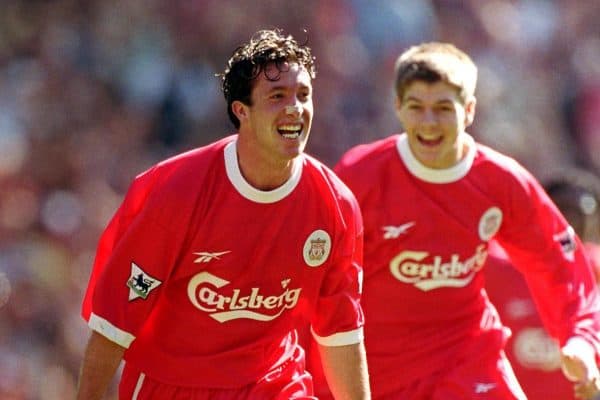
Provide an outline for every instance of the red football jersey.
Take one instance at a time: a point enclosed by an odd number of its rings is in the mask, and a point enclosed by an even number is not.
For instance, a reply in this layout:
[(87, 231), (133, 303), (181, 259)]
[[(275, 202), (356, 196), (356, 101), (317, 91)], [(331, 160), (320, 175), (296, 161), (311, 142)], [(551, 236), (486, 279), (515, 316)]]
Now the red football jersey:
[(362, 303), (365, 314), (365, 342), (374, 397), (395, 391), (414, 380), (438, 371), (481, 348), (502, 348), (509, 334), (485, 294), (482, 270), (486, 262), (489, 240), (493, 238), (503, 245), (516, 265), (525, 274), (547, 330), (563, 344), (572, 335), (582, 336), (598, 348), (598, 300), (592, 275), (581, 249), (581, 243), (535, 179), (514, 160), (475, 142), (469, 135), (470, 151), (458, 164), (448, 169), (436, 170), (425, 167), (412, 155), (405, 135), (394, 135), (370, 144), (357, 146), (344, 155), (335, 170), (355, 194), (362, 210), (365, 229), (364, 289)]
[(235, 135), (208, 146), (185, 153), (161, 163), (136, 178), (125, 199), (101, 239), (83, 307), (83, 315), (90, 327), (126, 348), (125, 360), (150, 376), (163, 382), (183, 386), (234, 388), (255, 382), (291, 358), (297, 344), (296, 328), (310, 322), (316, 340), (325, 345), (342, 345), (361, 342), (363, 321), (359, 293), (362, 276), (362, 220), (356, 201), (346, 186), (325, 166), (307, 155), (297, 157), (291, 178), (283, 186), (271, 191), (258, 191), (245, 181), (238, 167)]

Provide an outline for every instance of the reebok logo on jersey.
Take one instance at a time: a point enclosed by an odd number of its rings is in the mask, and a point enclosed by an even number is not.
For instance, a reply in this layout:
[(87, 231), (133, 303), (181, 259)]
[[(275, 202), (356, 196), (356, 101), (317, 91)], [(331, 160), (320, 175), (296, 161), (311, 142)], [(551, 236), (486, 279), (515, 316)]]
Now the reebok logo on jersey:
[(568, 261), (574, 261), (574, 257), (576, 248), (575, 233), (572, 227), (570, 226), (564, 231), (554, 235), (553, 239), (560, 244), (563, 254)]
[(194, 252), (193, 254), (198, 256), (194, 261), (194, 263), (207, 263), (213, 260), (218, 260), (222, 257), (221, 256), (231, 252), (231, 251), (227, 250), (229, 251), (216, 252), (210, 253), (212, 252)]
[(158, 287), (162, 282), (146, 273), (136, 264), (132, 261), (130, 276), (127, 282), (127, 286), (130, 288), (128, 300), (131, 301), (138, 298), (146, 299), (151, 291)]
[(455, 254), (452, 255), (449, 262), (442, 262), (442, 256), (433, 256), (431, 262), (423, 262), (429, 255), (429, 253), (420, 251), (404, 251), (393, 258), (390, 262), (390, 270), (393, 276), (400, 281), (405, 283), (412, 284), (423, 291), (427, 291), (442, 287), (463, 287), (470, 283), (476, 272), (480, 270), (484, 265), (487, 257), (487, 251), (485, 245), (481, 244), (476, 249), (475, 254), (463, 261), (459, 260), (459, 255)]
[(300, 296), (301, 288), (289, 288), (290, 278), (281, 280), (282, 293), (268, 295), (262, 292), (259, 287), (251, 287), (249, 293), (242, 293), (241, 289), (228, 290), (224, 289), (230, 282), (205, 271), (195, 275), (189, 282), (187, 288), (188, 297), (193, 305), (200, 310), (208, 313), (210, 317), (222, 323), (232, 320), (244, 318), (260, 321), (270, 321), (280, 316), (284, 311), (295, 307)]
[(382, 228), (383, 232), (384, 230), (383, 239), (395, 239), (397, 238), (408, 231), (408, 229), (415, 225), (415, 222), (410, 222), (397, 226), (393, 226), (391, 225), (387, 226), (383, 226)]

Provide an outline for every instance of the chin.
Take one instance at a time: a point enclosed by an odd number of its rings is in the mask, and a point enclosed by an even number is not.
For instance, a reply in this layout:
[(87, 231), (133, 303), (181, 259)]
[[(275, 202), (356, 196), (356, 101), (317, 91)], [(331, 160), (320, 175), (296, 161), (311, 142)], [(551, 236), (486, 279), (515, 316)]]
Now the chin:
[(298, 141), (294, 143), (288, 143), (288, 144), (283, 151), (293, 157), (295, 157), (303, 153), (306, 146), (306, 142), (304, 141)]
[(290, 152), (287, 153), (287, 158), (289, 158), (291, 160), (299, 156), (304, 152), (298, 149), (298, 151)]

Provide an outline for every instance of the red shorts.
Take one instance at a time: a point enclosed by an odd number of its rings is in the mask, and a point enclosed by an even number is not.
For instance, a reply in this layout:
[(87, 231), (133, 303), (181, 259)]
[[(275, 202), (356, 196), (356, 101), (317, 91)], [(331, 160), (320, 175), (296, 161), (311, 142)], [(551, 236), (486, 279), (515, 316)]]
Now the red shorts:
[[(518, 383), (503, 350), (498, 349), (493, 343), (484, 341), (474, 346), (465, 358), (452, 365), (442, 367), (441, 371), (424, 377), (401, 389), (384, 395), (373, 397), (374, 400), (471, 400), (475, 399), (496, 400), (525, 400), (526, 397)], [(322, 372), (319, 358), (313, 342), (307, 349), (309, 353), (309, 367), (314, 376), (315, 392), (320, 400), (333, 400)], [(403, 373), (401, 364), (398, 369), (398, 374)]]
[(475, 399), (496, 400), (526, 400), (526, 397), (517, 381), (512, 369), (503, 351), (494, 356), (490, 354), (470, 359), (452, 366), (445, 370), (423, 378), (396, 392), (376, 398), (379, 400), (401, 400), (405, 399), (416, 400), (471, 400)]
[(311, 375), (305, 371), (304, 354), (300, 348), (295, 357), (281, 367), (274, 370), (255, 383), (238, 388), (224, 389), (225, 388), (183, 387), (163, 383), (145, 375), (142, 371), (126, 364), (119, 385), (119, 400), (148, 400), (152, 399), (171, 400), (239, 400), (243, 399), (262, 400), (318, 400), (313, 395), (313, 384)]

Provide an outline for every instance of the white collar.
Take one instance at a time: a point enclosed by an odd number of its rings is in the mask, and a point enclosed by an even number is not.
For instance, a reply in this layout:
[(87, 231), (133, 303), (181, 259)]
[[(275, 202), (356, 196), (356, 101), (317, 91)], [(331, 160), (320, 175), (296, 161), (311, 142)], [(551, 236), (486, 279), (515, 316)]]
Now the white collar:
[(274, 203), (284, 198), (293, 191), (299, 182), (302, 174), (302, 156), (297, 157), (293, 160), (292, 175), (284, 184), (277, 188), (269, 191), (262, 191), (254, 187), (247, 182), (240, 171), (237, 154), (237, 139), (227, 144), (224, 150), (224, 157), (226, 172), (228, 177), (232, 184), (241, 195), (247, 199), (259, 203)]
[(450, 183), (458, 180), (462, 178), (468, 173), (472, 166), (476, 152), (475, 140), (468, 134), (463, 131), (468, 147), (468, 153), (457, 164), (449, 168), (443, 169), (436, 169), (430, 168), (422, 164), (413, 154), (409, 146), (406, 133), (400, 135), (397, 141), (396, 146), (400, 156), (407, 168), (413, 175), (422, 180), (432, 183)]

